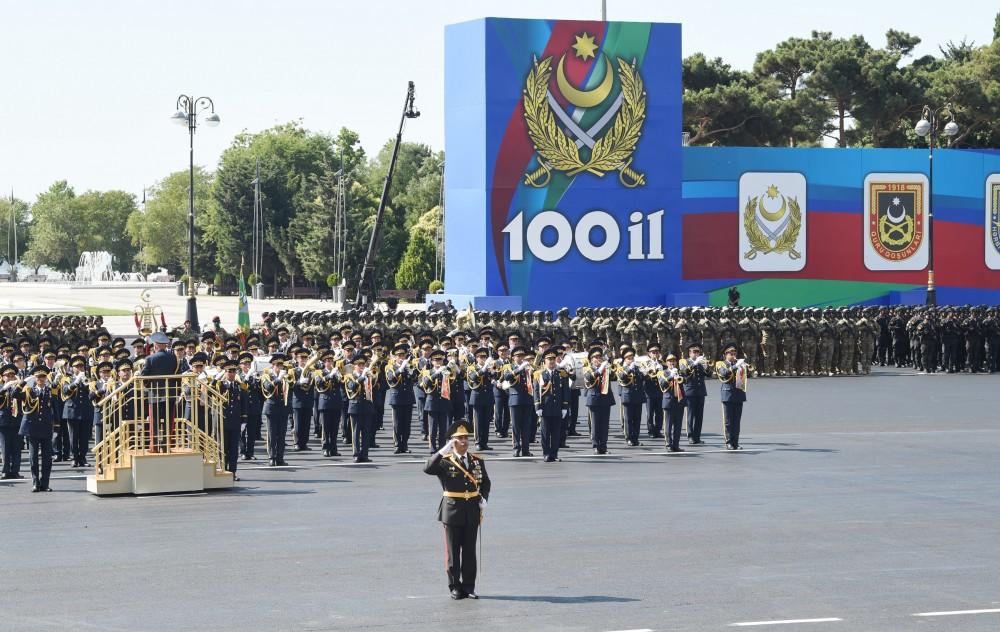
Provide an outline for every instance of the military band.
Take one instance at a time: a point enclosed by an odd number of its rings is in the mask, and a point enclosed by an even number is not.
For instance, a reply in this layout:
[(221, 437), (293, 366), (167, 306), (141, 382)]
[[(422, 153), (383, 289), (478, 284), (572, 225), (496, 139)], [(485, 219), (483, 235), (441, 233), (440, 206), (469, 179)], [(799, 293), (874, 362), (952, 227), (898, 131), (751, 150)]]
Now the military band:
[[(92, 447), (104, 439), (100, 402), (109, 396), (123, 401), (134, 372), (148, 377), (189, 374), (230, 394), (231, 409), (212, 420), (200, 389), (167, 397), (150, 396), (155, 418), (186, 417), (206, 426), (219, 423), (225, 435), (227, 469), (235, 473), (237, 460), (256, 460), (258, 443), (266, 449), (269, 466), (286, 466), (285, 449), (308, 450), (314, 434), (320, 435), (324, 459), (339, 457), (342, 443), (359, 463), (368, 461), (387, 414), (392, 425), (392, 453), (437, 452), (448, 440), (446, 429), (456, 421), (466, 422), (478, 452), (491, 451), (498, 440), (516, 457), (530, 457), (537, 441), (545, 461), (555, 461), (580, 422), (586, 424), (593, 452), (606, 455), (618, 435), (626, 448), (640, 445), (641, 435), (663, 441), (668, 451), (679, 451), (684, 432), (690, 445), (704, 445), (703, 430), (719, 424), (729, 449), (738, 449), (747, 381), (751, 377), (866, 375), (876, 366), (910, 367), (925, 372), (975, 373), (1000, 371), (1000, 308), (983, 306), (943, 307), (898, 306), (825, 308), (582, 308), (555, 312), (270, 312), (251, 330), (236, 337), (217, 327), (205, 332), (177, 331), (138, 337), (131, 341), (108, 332), (98, 317), (0, 317), (0, 349), (4, 375), (0, 393), (0, 437), (4, 478), (19, 478), (23, 451), (33, 443), (35, 487), (46, 490), (52, 461), (86, 467)], [(705, 419), (709, 385), (720, 379), (721, 420), (714, 411)], [(622, 421), (621, 433), (609, 426), (613, 411)], [(41, 374), (49, 395), (37, 396)], [(423, 443), (410, 441), (417, 423)], [(42, 437), (49, 423), (53, 429), (48, 441)]]

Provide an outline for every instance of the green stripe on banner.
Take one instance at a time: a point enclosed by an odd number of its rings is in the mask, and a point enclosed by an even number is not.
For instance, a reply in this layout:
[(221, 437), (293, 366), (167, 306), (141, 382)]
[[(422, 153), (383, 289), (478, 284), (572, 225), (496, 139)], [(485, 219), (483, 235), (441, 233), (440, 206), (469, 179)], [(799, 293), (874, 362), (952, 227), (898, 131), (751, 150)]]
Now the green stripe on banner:
[[(882, 297), (893, 291), (906, 291), (924, 287), (919, 285), (884, 283), (802, 279), (762, 279), (737, 285), (741, 296), (740, 303), (745, 306), (780, 307), (835, 306), (850, 305)], [(724, 306), (728, 304), (728, 286), (709, 292), (711, 306)]]

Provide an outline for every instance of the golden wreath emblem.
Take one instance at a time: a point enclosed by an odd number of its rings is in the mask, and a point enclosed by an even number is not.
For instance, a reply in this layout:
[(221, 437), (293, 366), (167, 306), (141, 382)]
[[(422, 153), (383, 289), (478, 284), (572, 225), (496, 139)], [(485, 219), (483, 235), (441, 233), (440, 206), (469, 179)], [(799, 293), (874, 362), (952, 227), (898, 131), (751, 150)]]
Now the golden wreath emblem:
[[(538, 158), (538, 168), (524, 175), (524, 184), (541, 189), (549, 184), (553, 169), (573, 177), (585, 171), (602, 178), (608, 171), (618, 171), (619, 181), (624, 187), (633, 188), (646, 184), (645, 175), (631, 167), (634, 152), (640, 137), (646, 114), (646, 95), (636, 61), (629, 62), (617, 57), (617, 73), (612, 72), (611, 65), (606, 56), (602, 55), (606, 74), (601, 86), (590, 93), (579, 91), (569, 85), (565, 77), (563, 58), (559, 63), (557, 73), (562, 94), (572, 93), (573, 98), (567, 97), (571, 102), (591, 93), (610, 94), (612, 75), (617, 74), (621, 91), (601, 120), (590, 129), (584, 131), (562, 110), (549, 89), (552, 66), (552, 57), (534, 60), (523, 90), (524, 117), (529, 135)], [(614, 117), (609, 131), (599, 138), (594, 138), (610, 124), (609, 113)], [(567, 134), (556, 121), (557, 116), (570, 131), (573, 137)], [(585, 159), (581, 152), (584, 147), (589, 149), (589, 156)], [(597, 105), (592, 97), (587, 104)]]
[[(764, 195), (749, 197), (744, 209), (744, 230), (751, 248), (742, 256), (751, 261), (759, 254), (785, 253), (794, 261), (802, 256), (794, 247), (798, 238), (801, 226), (801, 209), (796, 197), (785, 197), (772, 185)], [(782, 200), (780, 208), (770, 212), (764, 205), (764, 197), (775, 199), (779, 196)], [(760, 218), (779, 223), (776, 230), (763, 223)]]

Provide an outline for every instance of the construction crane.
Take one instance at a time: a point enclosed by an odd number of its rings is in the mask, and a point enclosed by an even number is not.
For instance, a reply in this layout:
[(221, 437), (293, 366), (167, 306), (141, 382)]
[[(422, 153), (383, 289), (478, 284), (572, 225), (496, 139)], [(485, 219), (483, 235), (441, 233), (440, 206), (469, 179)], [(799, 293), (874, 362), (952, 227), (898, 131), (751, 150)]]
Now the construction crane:
[(374, 293), (369, 294), (367, 286), (374, 285), (374, 270), (375, 256), (385, 209), (387, 202), (406, 120), (419, 117), (421, 113), (414, 108), (415, 85), (413, 81), (409, 81), (407, 93), (395, 142), (380, 201), (377, 210), (371, 236), (363, 266), (360, 273), (356, 303), (360, 305), (367, 303)]

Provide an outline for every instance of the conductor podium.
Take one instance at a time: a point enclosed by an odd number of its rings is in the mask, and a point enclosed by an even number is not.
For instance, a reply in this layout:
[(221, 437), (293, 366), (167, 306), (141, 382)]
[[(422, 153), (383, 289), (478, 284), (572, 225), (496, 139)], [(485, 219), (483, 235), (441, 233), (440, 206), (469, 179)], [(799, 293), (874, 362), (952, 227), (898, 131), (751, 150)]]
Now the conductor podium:
[(95, 457), (95, 472), (87, 477), (87, 490), (97, 495), (144, 494), (197, 491), (233, 487), (234, 475), (225, 469), (222, 423), (222, 407), (226, 399), (205, 375), (182, 375), (147, 377), (135, 376), (125, 382), (108, 384), (107, 395), (96, 404), (101, 410), (101, 439), (93, 449)]

